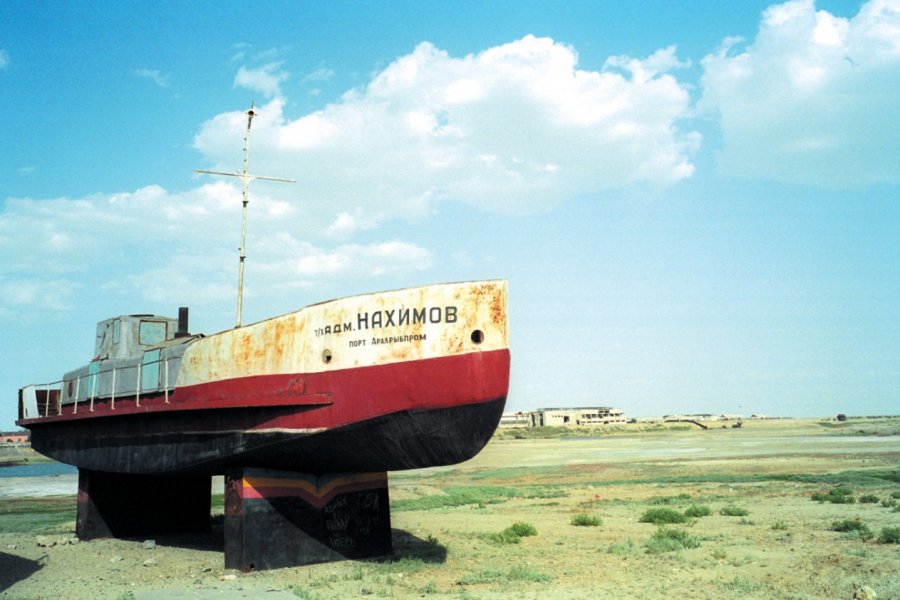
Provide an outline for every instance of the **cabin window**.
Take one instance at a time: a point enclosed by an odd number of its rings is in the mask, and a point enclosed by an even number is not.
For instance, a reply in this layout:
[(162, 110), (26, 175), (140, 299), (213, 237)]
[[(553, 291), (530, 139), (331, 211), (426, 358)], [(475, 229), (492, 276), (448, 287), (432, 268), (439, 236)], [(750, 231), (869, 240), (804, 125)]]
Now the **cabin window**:
[(139, 342), (142, 345), (155, 345), (166, 341), (166, 322), (140, 321)]

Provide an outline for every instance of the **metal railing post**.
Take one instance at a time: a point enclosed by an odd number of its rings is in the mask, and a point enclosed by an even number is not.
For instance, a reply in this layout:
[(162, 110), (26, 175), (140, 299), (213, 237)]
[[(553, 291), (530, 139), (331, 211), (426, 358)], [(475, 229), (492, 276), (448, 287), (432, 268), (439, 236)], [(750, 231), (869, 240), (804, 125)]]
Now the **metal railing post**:
[(169, 404), (169, 359), (167, 358), (164, 364), (164, 388), (165, 404)]
[(140, 397), (142, 381), (142, 363), (138, 363), (137, 368), (136, 391), (136, 406), (140, 408)]

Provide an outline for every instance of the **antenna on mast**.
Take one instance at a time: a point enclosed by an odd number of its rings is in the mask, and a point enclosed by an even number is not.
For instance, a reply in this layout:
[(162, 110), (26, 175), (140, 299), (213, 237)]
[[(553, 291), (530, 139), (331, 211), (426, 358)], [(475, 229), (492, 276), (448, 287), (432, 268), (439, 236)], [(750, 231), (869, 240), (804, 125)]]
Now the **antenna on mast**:
[(248, 192), (250, 180), (256, 179), (292, 183), (297, 180), (264, 176), (253, 175), (249, 174), (249, 159), (250, 133), (252, 121), (256, 113), (252, 102), (251, 107), (246, 113), (248, 117), (243, 150), (243, 171), (239, 173), (232, 173), (207, 170), (195, 170), (195, 174), (207, 174), (237, 177), (242, 179), (242, 214), (241, 237), (239, 252), (239, 272), (237, 305), (236, 328), (241, 328), (243, 287), (244, 276), (246, 225), (247, 208), (249, 200)]

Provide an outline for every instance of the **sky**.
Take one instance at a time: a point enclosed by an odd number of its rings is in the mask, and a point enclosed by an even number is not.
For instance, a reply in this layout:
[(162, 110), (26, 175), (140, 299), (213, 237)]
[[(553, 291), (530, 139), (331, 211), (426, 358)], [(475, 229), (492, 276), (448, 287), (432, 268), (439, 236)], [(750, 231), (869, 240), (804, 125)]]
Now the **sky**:
[(0, 107), (3, 111), (0, 193), (0, 430), (14, 429), (18, 387), (53, 381), (91, 359), (96, 322), (123, 313), (177, 314), (178, 306), (191, 307), (191, 331), (210, 334), (234, 326), (241, 208), (240, 181), (194, 174), (194, 169), (240, 171), (247, 108), (255, 103), (249, 170), (255, 174), (294, 179), (296, 184), (255, 181), (250, 190), (243, 322), (249, 323), (331, 298), (438, 282), (507, 278), (512, 366), (508, 411), (554, 406), (615, 406), (636, 417), (683, 413), (794, 416), (900, 414), (900, 0), (793, 2), (445, 2), (355, 1), (262, 3), (72, 3), (11, 0), (0, 4)]

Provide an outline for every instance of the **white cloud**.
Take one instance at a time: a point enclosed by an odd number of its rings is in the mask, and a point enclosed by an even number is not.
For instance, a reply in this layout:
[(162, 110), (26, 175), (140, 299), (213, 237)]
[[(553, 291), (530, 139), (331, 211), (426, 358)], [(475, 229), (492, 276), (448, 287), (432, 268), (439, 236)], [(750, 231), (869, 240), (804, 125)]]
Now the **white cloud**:
[(258, 68), (252, 69), (242, 66), (236, 75), (234, 81), (234, 87), (242, 87), (250, 90), (259, 92), (268, 98), (276, 97), (281, 95), (280, 84), (288, 79), (288, 72), (281, 70), (283, 62), (279, 61), (266, 64)]
[(309, 73), (302, 78), (301, 82), (305, 83), (310, 82), (323, 82), (331, 80), (335, 74), (334, 70), (323, 67)]
[(135, 74), (143, 78), (149, 79), (159, 87), (162, 88), (169, 88), (169, 75), (165, 75), (156, 69), (141, 68), (135, 71)]
[(408, 271), (420, 271), (429, 268), (431, 264), (431, 256), (429, 251), (416, 245), (396, 240), (388, 242), (366, 245), (351, 244), (340, 246), (330, 252), (309, 246), (305, 254), (291, 260), (292, 266), (288, 268), (288, 273), (292, 272), (301, 277), (344, 277), (349, 276), (374, 277), (386, 274)]
[(373, 229), (379, 224), (377, 219), (366, 219), (364, 212), (358, 208), (352, 213), (347, 211), (343, 211), (339, 213), (325, 231), (326, 236), (330, 238), (347, 239), (359, 231)]
[[(200, 307), (230, 306), (235, 293), (240, 225), (241, 193), (238, 185), (216, 180), (183, 193), (173, 193), (153, 184), (129, 193), (100, 194), (78, 199), (62, 198), (42, 200), (8, 198), (0, 215), (0, 255), (7, 257), (0, 265), (0, 319), (47, 311), (66, 311), (86, 300), (79, 295), (119, 297), (123, 306), (133, 305), (144, 311), (149, 302), (169, 306), (185, 303)], [(344, 278), (364, 278), (409, 273), (430, 268), (430, 253), (421, 247), (400, 241), (320, 247), (300, 239), (312, 234), (298, 223), (295, 208), (263, 193), (254, 192), (250, 207), (247, 254), (250, 266), (246, 296), (251, 299), (259, 289), (266, 289), (266, 303), (297, 309), (295, 297), (277, 298), (279, 288), (287, 294), (292, 287), (307, 287)]]
[(235, 52), (231, 59), (233, 61), (241, 61), (245, 59), (248, 52), (252, 46), (251, 44), (245, 42), (241, 42), (233, 45)]
[(858, 14), (848, 20), (817, 9), (812, 0), (803, 0), (772, 6), (764, 12), (756, 40), (739, 50), (739, 40), (727, 38), (718, 52), (704, 58), (703, 91), (700, 108), (718, 114), (725, 144), (719, 155), (719, 165), (724, 174), (830, 187), (853, 187), (900, 179), (900, 122), (896, 118), (896, 108), (900, 103), (900, 3), (895, 0), (875, 0), (862, 6)]
[[(668, 72), (681, 66), (672, 47), (662, 50), (643, 60), (625, 57), (612, 58), (602, 71), (578, 70), (578, 54), (570, 47), (545, 38), (530, 37), (457, 59), (426, 42), (377, 73), (365, 88), (353, 90), (320, 111), (291, 120), (282, 113), (287, 102), (279, 97), (260, 108), (253, 135), (254, 164), (266, 164), (267, 174), (298, 178), (300, 184), (288, 193), (306, 203), (327, 202), (328, 214), (319, 220), (324, 229), (342, 212), (360, 219), (414, 217), (429, 213), (435, 202), (454, 200), (497, 211), (524, 212), (543, 209), (574, 195), (596, 193), (637, 182), (665, 186), (692, 175), (691, 155), (698, 145), (699, 134), (681, 129), (681, 120), (690, 116), (689, 91)], [(195, 145), (213, 161), (225, 161), (234, 147), (243, 118), (238, 112), (210, 119), (195, 138)]]
[(0, 288), (4, 291), (3, 296), (0, 300), (0, 319), (15, 318), (23, 312), (39, 313), (65, 311), (71, 309), (74, 289), (78, 285), (71, 280), (50, 277), (46, 278), (36, 277), (5, 277), (0, 274)]
[[(612, 58), (601, 72), (578, 70), (578, 55), (568, 46), (531, 37), (458, 59), (425, 43), (376, 74), (366, 88), (351, 91), (325, 109), (293, 120), (286, 117), (278, 85), (288, 77), (277, 62), (255, 70), (242, 68), (234, 84), (264, 91), (274, 98), (258, 108), (253, 123), (251, 173), (298, 179), (297, 185), (260, 181), (252, 182), (247, 235), (248, 272), (247, 299), (266, 289), (266, 305), (296, 307), (297, 288), (378, 277), (385, 286), (433, 266), (429, 249), (401, 239), (378, 240), (373, 230), (390, 219), (419, 219), (441, 201), (459, 201), (492, 210), (524, 212), (543, 209), (576, 194), (594, 193), (639, 182), (665, 186), (690, 175), (696, 133), (679, 131), (679, 121), (689, 115), (688, 91), (667, 72), (680, 66), (673, 49), (661, 50), (645, 60), (622, 57)], [(0, 264), (3, 285), (19, 286), (20, 295), (0, 300), (0, 312), (9, 311), (53, 287), (67, 292), (57, 297), (62, 304), (77, 303), (79, 294), (118, 295), (146, 310), (138, 300), (199, 305), (232, 304), (242, 199), (237, 178), (198, 176), (196, 188), (175, 193), (153, 184), (128, 193), (42, 200), (8, 198), (0, 214), (0, 255), (11, 257)], [(208, 169), (239, 172), (246, 114), (236, 111), (213, 116), (194, 138)], [(372, 241), (357, 243), (352, 239), (363, 230)]]
[(7, 68), (10, 63), (10, 59), (9, 54), (6, 50), (0, 49), (0, 70)]

